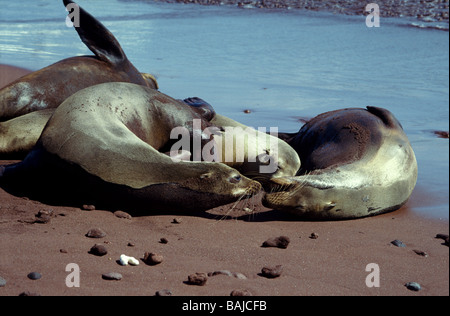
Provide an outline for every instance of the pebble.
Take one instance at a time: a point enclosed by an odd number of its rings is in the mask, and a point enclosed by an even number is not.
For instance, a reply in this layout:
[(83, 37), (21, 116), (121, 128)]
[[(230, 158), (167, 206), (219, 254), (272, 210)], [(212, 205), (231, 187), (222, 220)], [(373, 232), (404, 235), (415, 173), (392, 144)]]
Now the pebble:
[(391, 244), (395, 245), (395, 246), (403, 248), (407, 246), (401, 241), (396, 239), (397, 240), (392, 241)]
[(164, 258), (163, 257), (163, 256), (158, 254), (146, 252), (144, 255), (144, 259), (143, 260), (146, 264), (151, 265), (156, 265), (162, 263)]
[(35, 215), (35, 219), (34, 223), (38, 223), (43, 224), (49, 223), (54, 214), (53, 210), (41, 210)]
[(182, 218), (177, 217), (179, 218), (174, 218), (172, 221), (172, 223), (177, 224), (181, 224), (182, 222)]
[(119, 259), (119, 263), (123, 266), (125, 266), (129, 264), (133, 266), (135, 266), (139, 265), (139, 262), (136, 258), (129, 256), (124, 255), (126, 254), (122, 254)]
[(313, 232), (313, 234), (312, 232), (309, 238), (312, 239), (316, 239), (320, 236), (318, 234)]
[(165, 238), (161, 238), (159, 242), (162, 244), (167, 244), (168, 242), (169, 241)]
[(426, 252), (419, 250), (413, 250), (416, 254), (424, 257), (428, 257), (428, 254)]
[(93, 205), (88, 205), (86, 204), (82, 206), (82, 210), (91, 211), (95, 210), (97, 208)]
[(290, 242), (290, 241), (289, 237), (284, 236), (280, 236), (280, 237), (271, 238), (265, 241), (262, 245), (262, 247), (278, 247), (276, 248), (286, 249), (288, 246)]
[(129, 214), (125, 212), (119, 210), (115, 212), (114, 211), (114, 215), (119, 218), (123, 219), (127, 219), (131, 220), (132, 218), (133, 217)]
[(206, 273), (196, 273), (188, 276), (188, 281), (187, 283), (191, 285), (204, 286), (206, 283), (208, 278)]
[(102, 278), (105, 280), (117, 280), (117, 281), (122, 279), (122, 275), (119, 273), (113, 272), (108, 273), (102, 274)]
[(28, 274), (27, 277), (32, 280), (37, 280), (41, 278), (43, 276), (40, 273), (36, 272), (32, 272)]
[(274, 267), (266, 267), (262, 268), (261, 275), (267, 278), (276, 278), (280, 276), (283, 271), (283, 269), (282, 265), (278, 265)]
[(7, 281), (3, 278), (1, 276), (0, 279), (0, 287), (2, 287), (6, 286)]
[(444, 138), (448, 139), (449, 137), (449, 132), (445, 131), (434, 131), (434, 134), (438, 136), (440, 138)]
[(172, 292), (171, 291), (167, 289), (162, 289), (164, 290), (157, 291), (155, 294), (155, 296), (172, 296)]
[(245, 112), (243, 113), (250, 114), (251, 112), (251, 110), (247, 109), (243, 111)]
[(243, 274), (238, 272), (232, 272), (228, 270), (217, 270), (219, 271), (209, 272), (208, 275), (209, 277), (219, 275), (225, 275), (231, 277), (235, 277), (235, 278), (244, 280), (248, 278)]
[(100, 244), (96, 244), (90, 249), (89, 253), (98, 256), (103, 256), (107, 254), (107, 250), (105, 246)]
[(253, 296), (251, 292), (247, 290), (246, 290), (236, 289), (238, 290), (233, 290), (230, 294), (230, 296)]
[(449, 235), (443, 234), (437, 234), (435, 238), (441, 239), (444, 240), (444, 245), (449, 246)]
[(17, 296), (41, 296), (40, 294), (33, 292), (26, 291), (21, 293)]
[(67, 253), (69, 252), (65, 249), (60, 249), (60, 253)]
[(98, 228), (92, 228), (87, 232), (86, 237), (93, 238), (102, 238), (106, 236), (106, 234), (102, 229)]
[(405, 284), (405, 287), (410, 290), (415, 291), (420, 291), (421, 289), (421, 285), (419, 283), (415, 282), (409, 282)]

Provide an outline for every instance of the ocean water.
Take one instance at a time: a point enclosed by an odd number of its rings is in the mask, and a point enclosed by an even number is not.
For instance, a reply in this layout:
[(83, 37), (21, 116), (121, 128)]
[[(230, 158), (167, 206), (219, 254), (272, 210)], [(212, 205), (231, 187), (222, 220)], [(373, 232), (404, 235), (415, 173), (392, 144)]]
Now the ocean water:
[[(198, 96), (212, 104), (218, 113), (224, 114), (253, 127), (278, 127), (281, 132), (296, 132), (302, 125), (298, 118), (310, 118), (326, 111), (349, 107), (377, 106), (387, 108), (400, 120), (415, 150), (419, 166), (417, 190), (413, 193), (411, 210), (427, 216), (449, 219), (449, 140), (438, 138), (432, 132), (436, 130), (449, 131), (449, 31), (413, 27), (407, 19), (381, 18), (379, 28), (367, 28), (364, 16), (344, 16), (327, 13), (290, 10), (274, 11), (221, 6), (208, 7), (193, 5), (157, 3), (143, 0), (78, 0), (81, 6), (101, 21), (117, 37), (128, 57), (140, 71), (157, 75), (161, 91), (175, 98)], [(35, 0), (12, 1), (0, 0), (0, 62), (36, 70), (68, 57), (91, 54), (73, 29), (66, 26), (65, 20), (67, 13), (61, 1)], [(243, 113), (247, 109), (251, 110), (250, 114)]]

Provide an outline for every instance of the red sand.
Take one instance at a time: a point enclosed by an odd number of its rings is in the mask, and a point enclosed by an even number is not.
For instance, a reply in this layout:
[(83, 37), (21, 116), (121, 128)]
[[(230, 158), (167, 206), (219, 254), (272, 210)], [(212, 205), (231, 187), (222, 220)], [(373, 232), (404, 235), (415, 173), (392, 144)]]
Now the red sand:
[[(157, 290), (170, 289), (174, 296), (229, 295), (234, 289), (246, 289), (255, 295), (449, 295), (449, 248), (434, 236), (439, 233), (448, 234), (448, 221), (430, 220), (415, 215), (407, 206), (396, 212), (359, 220), (332, 222), (308, 222), (294, 221), (276, 212), (255, 207), (259, 213), (228, 219), (211, 216), (202, 217), (165, 215), (134, 217), (130, 220), (118, 218), (108, 211), (84, 211), (78, 208), (48, 206), (25, 198), (14, 197), (0, 189), (0, 274), (8, 283), (0, 289), (0, 295), (17, 295), (26, 291), (43, 295), (154, 295)], [(210, 277), (204, 287), (185, 284), (189, 275), (198, 272), (212, 272), (218, 270), (227, 270), (244, 274), (247, 280), (221, 275)], [(380, 271), (380, 288), (367, 288), (366, 279), (371, 271), (365, 272), (369, 262), (378, 264)], [(66, 279), (70, 272), (64, 271), (69, 263), (76, 263), (80, 268), (80, 287), (66, 287)], [(283, 235), (292, 240), (286, 249), (260, 247), (266, 239)], [(283, 273), (278, 279), (268, 279), (258, 275), (263, 267), (283, 265)], [(153, 252), (164, 256), (164, 262), (154, 266), (145, 265), (142, 260), (145, 252)], [(52, 210), (57, 215), (45, 224), (31, 223), (40, 210)], [(120, 266), (116, 261), (122, 253), (140, 259), (140, 266)], [(91, 247), (96, 243), (105, 245), (109, 253), (101, 258), (88, 253)], [(87, 238), (85, 234), (94, 226), (103, 229), (107, 235), (100, 239)], [(119, 272), (124, 276), (119, 282), (102, 280), (102, 273)], [(403, 284), (413, 281), (421, 284), (422, 290), (418, 292), (409, 291)], [(42, 279), (34, 281), (27, 278), (27, 274), (34, 271), (41, 273)], [(389, 243), (396, 239), (403, 241), (408, 247), (398, 248)], [(429, 257), (418, 256), (413, 250), (425, 251)], [(175, 216), (183, 219), (180, 224), (171, 223)], [(317, 239), (308, 238), (313, 232), (319, 235)], [(168, 244), (159, 243), (161, 238), (167, 238)], [(135, 246), (127, 246), (131, 241)]]

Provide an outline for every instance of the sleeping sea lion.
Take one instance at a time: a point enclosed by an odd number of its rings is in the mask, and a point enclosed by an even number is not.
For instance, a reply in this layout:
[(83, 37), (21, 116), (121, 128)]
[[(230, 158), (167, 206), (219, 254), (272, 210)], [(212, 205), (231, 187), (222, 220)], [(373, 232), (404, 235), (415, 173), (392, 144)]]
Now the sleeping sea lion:
[(150, 88), (128, 83), (105, 83), (83, 89), (68, 98), (58, 107), (46, 126), (36, 146), (21, 163), (0, 167), (0, 186), (15, 195), (23, 195), (49, 203), (68, 204), (92, 204), (107, 208), (142, 210), (146, 212), (171, 211), (201, 211), (236, 201), (243, 197), (257, 194), (261, 188), (260, 184), (243, 176), (236, 170), (221, 163), (211, 162), (181, 161), (176, 162), (170, 157), (160, 152), (174, 142), (170, 138), (171, 130), (178, 127), (185, 127), (193, 137), (193, 119), (199, 119), (203, 128), (208, 128), (209, 122), (183, 102), (170, 97)]
[(367, 110), (356, 108), (339, 110), (325, 113), (314, 118), (305, 124), (298, 133), (291, 135), (287, 142), (299, 153), (302, 166), (297, 176), (274, 179), (266, 188), (267, 192), (263, 200), (264, 205), (273, 209), (287, 211), (303, 218), (328, 220), (357, 218), (374, 215), (398, 209), (408, 200), (416, 184), (418, 171), (417, 161), (408, 139), (401, 125), (391, 112), (383, 108), (367, 107)]

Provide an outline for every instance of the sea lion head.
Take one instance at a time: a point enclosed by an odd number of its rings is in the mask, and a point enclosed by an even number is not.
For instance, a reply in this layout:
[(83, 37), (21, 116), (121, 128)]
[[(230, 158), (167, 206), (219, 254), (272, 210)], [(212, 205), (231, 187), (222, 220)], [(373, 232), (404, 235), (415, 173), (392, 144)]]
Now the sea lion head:
[(263, 198), (263, 205), (266, 207), (290, 213), (303, 218), (333, 218), (332, 213), (341, 211), (339, 210), (337, 198), (333, 198), (332, 190), (324, 190), (320, 188), (311, 186), (305, 182), (302, 182), (300, 177), (283, 177), (279, 178), (273, 178), (263, 186), (267, 192)]
[(261, 184), (244, 176), (237, 170), (220, 163), (214, 163), (202, 162), (204, 169), (198, 176), (190, 177), (188, 179), (178, 182), (180, 186), (188, 188), (194, 191), (211, 194), (219, 197), (219, 198), (236, 200), (236, 198), (250, 197), (260, 192), (262, 188)]

